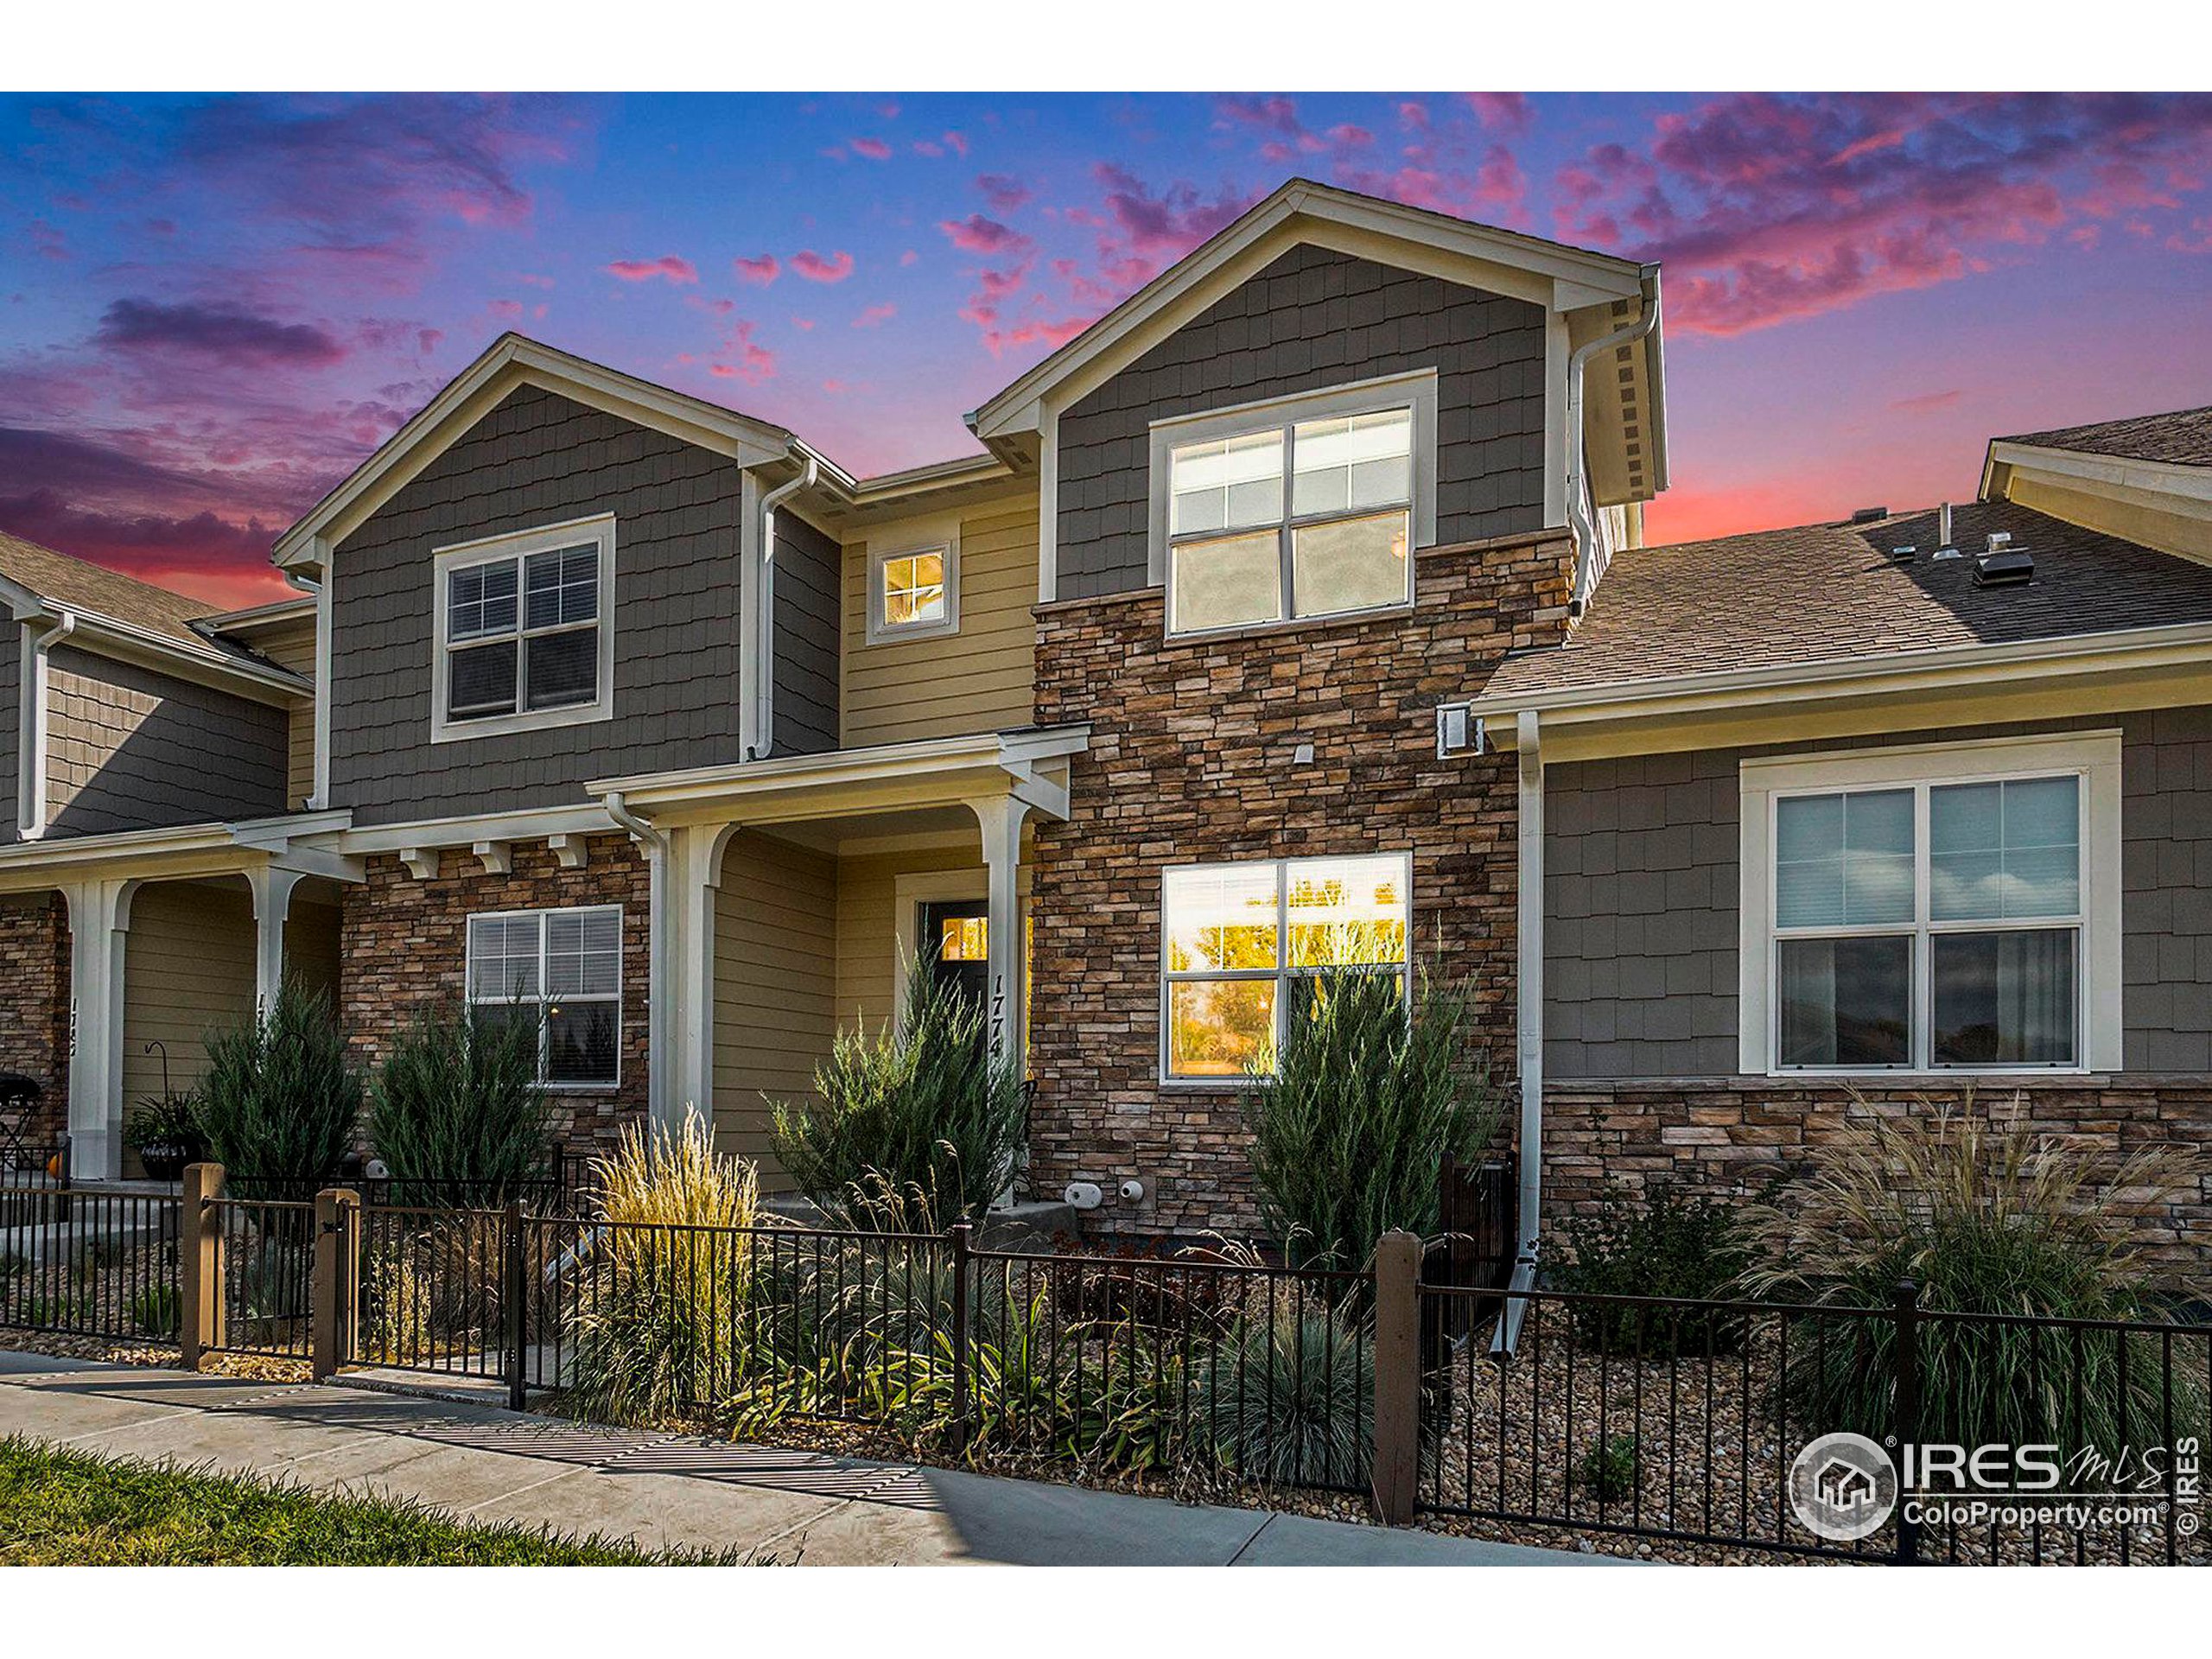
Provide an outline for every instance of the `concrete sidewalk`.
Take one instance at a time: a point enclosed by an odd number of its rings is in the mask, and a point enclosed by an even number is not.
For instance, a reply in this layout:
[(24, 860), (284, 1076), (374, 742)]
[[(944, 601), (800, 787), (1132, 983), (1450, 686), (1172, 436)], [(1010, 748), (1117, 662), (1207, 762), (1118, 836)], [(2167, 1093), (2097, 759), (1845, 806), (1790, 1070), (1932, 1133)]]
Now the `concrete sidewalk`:
[(1001, 1563), (1041, 1565), (1538, 1565), (1603, 1562), (1608, 1559), (1264, 1512), (1205, 1506), (1039, 1483), (649, 1433), (596, 1429), (496, 1408), (334, 1386), (273, 1384), (161, 1370), (96, 1365), (0, 1350), (0, 1434), (16, 1433), (105, 1456), (155, 1459), (292, 1479), (313, 1487), (409, 1496), (465, 1516), (632, 1538), (643, 1547), (742, 1548), (809, 1565)]

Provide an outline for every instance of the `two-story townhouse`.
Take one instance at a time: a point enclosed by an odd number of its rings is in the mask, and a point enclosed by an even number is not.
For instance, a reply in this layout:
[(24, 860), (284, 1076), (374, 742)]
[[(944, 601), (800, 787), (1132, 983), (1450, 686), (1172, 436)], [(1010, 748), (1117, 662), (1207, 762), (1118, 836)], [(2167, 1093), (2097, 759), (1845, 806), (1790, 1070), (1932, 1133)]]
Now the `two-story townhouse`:
[(2049, 1121), (2117, 1141), (2206, 1133), (2212, 956), (2207, 462), (2202, 417), (1997, 442), (1976, 505), (1664, 550), (1642, 547), (1641, 505), (1667, 482), (1659, 272), (1634, 263), (1294, 181), (972, 414), (983, 455), (861, 480), (790, 432), (511, 335), (500, 340), (276, 544), (307, 603), (191, 626), (314, 681), (287, 734), (285, 814), (95, 833), (0, 851), (0, 887), (79, 893), (44, 937), (71, 963), (76, 1056), (67, 1085), (79, 1169), (112, 1174), (147, 895), (178, 878), (236, 884), (242, 985), (267, 988), (292, 950), (327, 950), (346, 1026), (366, 1059), (426, 1001), (536, 999), (568, 1135), (588, 1146), (629, 1117), (709, 1109), (727, 1147), (762, 1153), (766, 1096), (803, 1096), (839, 1024), (888, 1018), (918, 944), (977, 987), (1034, 1081), (1030, 1184), (1097, 1183), (1103, 1230), (1179, 1234), (1250, 1222), (1243, 1091), (1312, 969), (1332, 962), (1467, 978), (1496, 1070), (1517, 1080), (1528, 1227), (1548, 1166), (1557, 1202), (1664, 1171), (1733, 1189), (1822, 1131), (1851, 1090), (2020, 1084)]

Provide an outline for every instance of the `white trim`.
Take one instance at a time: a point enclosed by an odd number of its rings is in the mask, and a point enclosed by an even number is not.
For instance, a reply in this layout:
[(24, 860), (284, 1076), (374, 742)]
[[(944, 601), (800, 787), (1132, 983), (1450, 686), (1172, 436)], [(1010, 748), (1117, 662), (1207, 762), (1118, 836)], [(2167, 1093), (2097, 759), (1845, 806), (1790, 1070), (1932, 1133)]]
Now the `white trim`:
[(894, 876), (894, 995), (892, 1014), (894, 1027), (902, 1016), (908, 994), (912, 967), (918, 948), (918, 909), (924, 903), (948, 901), (988, 901), (988, 871), (980, 864), (973, 868), (906, 873)]
[(333, 700), (332, 668), (334, 655), (333, 620), (334, 603), (334, 551), (317, 539), (313, 545), (319, 559), (320, 580), (315, 596), (316, 617), (314, 723), (314, 792), (308, 804), (316, 810), (331, 807), (331, 741)]
[(1057, 523), (1058, 506), (1058, 408), (1048, 403), (1042, 410), (1039, 429), (1039, 565), (1038, 595), (1039, 603), (1051, 603), (1057, 600)]
[(1547, 315), (1545, 334), (1544, 504), (1542, 522), (1547, 527), (1568, 524), (1567, 479), (1570, 472), (1568, 445), (1581, 440), (1567, 432), (1567, 411), (1570, 406), (1568, 375), (1572, 353), (1570, 327), (1565, 315), (1554, 312)]
[(1993, 439), (1986, 458), (1980, 494), (1986, 500), (1999, 467), (2065, 479), (2139, 491), (2152, 497), (2198, 503), (2212, 502), (2212, 467), (2159, 461)]
[[(960, 625), (960, 516), (953, 514), (899, 526), (895, 534), (870, 538), (866, 544), (868, 568), (866, 639), (872, 645), (957, 634)], [(893, 625), (885, 620), (885, 568), (890, 561), (935, 553), (943, 556), (944, 614), (936, 620)]]
[(602, 805), (592, 803), (567, 807), (533, 809), (351, 828), (340, 822), (331, 842), (340, 852), (360, 855), (397, 852), (406, 849), (472, 848), (477, 841), (531, 841), (567, 836), (612, 835), (623, 832)]
[[(1979, 1075), (2073, 1075), (2120, 1071), (2124, 1058), (2122, 1016), (2121, 734), (2114, 729), (1760, 757), (1740, 762), (1738, 1066), (1745, 1075), (1789, 1077), (1875, 1076), (1885, 1083), (1915, 1077), (1948, 1082)], [(1927, 1061), (1929, 985), (1927, 962), (1925, 796), (1929, 788), (1993, 779), (2063, 774), (2081, 777), (2080, 1049), (2073, 1066), (1936, 1067)], [(1902, 1068), (1781, 1068), (1775, 1058), (1773, 845), (1775, 804), (1783, 795), (1908, 785), (1916, 790), (1916, 919), (1912, 925), (1874, 931), (1915, 934), (1914, 1064)], [(2049, 925), (2075, 925), (2065, 918)]]
[[(618, 1090), (621, 1084), (624, 1043), (626, 938), (626, 913), (621, 904), (472, 911), (464, 914), (464, 1004), (468, 1007), (504, 1005), (518, 999), (478, 997), (474, 991), (474, 923), (479, 919), (512, 919), (531, 916), (537, 919), (537, 1002), (540, 1007), (538, 1084), (544, 1091), (563, 1095), (601, 1094)], [(550, 1081), (545, 1075), (550, 1056), (550, 1027), (544, 1017), (544, 1005), (552, 996), (547, 989), (547, 918), (556, 916), (584, 915), (611, 912), (617, 918), (616, 988), (611, 997), (604, 993), (573, 995), (574, 1001), (598, 1003), (612, 1001), (616, 1015), (614, 1049), (615, 1071), (612, 1080)]]
[[(431, 560), (434, 623), (430, 741), (441, 743), (607, 721), (613, 717), (614, 613), (616, 527), (613, 513), (601, 514), (436, 548)], [(526, 709), (526, 652), (519, 647), (528, 631), (525, 562), (531, 555), (586, 543), (594, 544), (597, 556), (596, 672), (598, 694), (592, 702), (537, 710)], [(449, 575), (457, 570), (511, 561), (517, 567), (516, 625), (512, 637), (518, 641), (515, 691), (516, 713), (458, 720), (448, 715), (449, 660), (456, 644), (449, 640)]]
[[(1365, 849), (1268, 858), (1232, 858), (1173, 863), (1160, 867), (1154, 908), (1158, 961), (1158, 1011), (1160, 1015), (1155, 1078), (1159, 1086), (1171, 1090), (1244, 1089), (1252, 1080), (1241, 1075), (1177, 1077), (1171, 1074), (1172, 987), (1178, 982), (1267, 982), (1274, 985), (1274, 1042), (1280, 1049), (1287, 999), (1281, 989), (1291, 979), (1309, 976), (1310, 970), (1295, 969), (1287, 963), (1287, 887), (1291, 867), (1383, 858), (1397, 859), (1404, 873), (1406, 960), (1397, 969), (1402, 989), (1410, 1004), (1415, 921), (1412, 850)], [(1277, 961), (1272, 969), (1172, 970), (1167, 963), (1168, 920), (1166, 890), (1171, 876), (1184, 873), (1264, 868), (1274, 870), (1276, 885)]]

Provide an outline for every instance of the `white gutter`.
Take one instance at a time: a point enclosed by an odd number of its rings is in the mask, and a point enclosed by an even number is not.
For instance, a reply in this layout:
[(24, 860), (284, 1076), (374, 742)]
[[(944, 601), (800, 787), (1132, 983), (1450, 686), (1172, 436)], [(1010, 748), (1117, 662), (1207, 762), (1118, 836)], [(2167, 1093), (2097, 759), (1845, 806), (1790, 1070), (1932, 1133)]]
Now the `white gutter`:
[(774, 621), (774, 512), (780, 501), (818, 481), (820, 459), (806, 452), (804, 473), (770, 490), (760, 501), (760, 588), (757, 609), (759, 619), (756, 742), (746, 758), (753, 762), (767, 759), (773, 748), (775, 626)]
[(1641, 273), (1642, 302), (1637, 321), (1586, 343), (1573, 353), (1568, 364), (1566, 420), (1567, 442), (1567, 511), (1576, 543), (1577, 563), (1571, 600), (1571, 614), (1580, 615), (1601, 572), (1595, 569), (1596, 528), (1588, 494), (1584, 418), (1586, 372), (1592, 359), (1650, 334), (1659, 321), (1658, 266), (1645, 265)]
[(22, 842), (39, 841), (46, 830), (49, 705), (48, 653), (75, 631), (78, 617), (71, 609), (56, 608), (46, 626), (25, 621), (26, 645), (20, 669), (18, 753), (18, 839)]
[(1541, 1236), (1543, 1061), (1544, 788), (1539, 715), (1524, 709), (1516, 719), (1517, 772), (1516, 1059), (1520, 1095), (1516, 1255), (1504, 1312), (1493, 1338), (1492, 1352), (1511, 1353), (1515, 1349), (1529, 1304), (1512, 1294), (1527, 1293), (1537, 1275)]
[(621, 791), (616, 790), (601, 798), (607, 817), (645, 846), (648, 868), (648, 1101), (650, 1119), (662, 1134), (680, 1128), (680, 1118), (671, 1101), (677, 1026), (672, 1002), (676, 979), (670, 927), (670, 839), (667, 834), (630, 810)]

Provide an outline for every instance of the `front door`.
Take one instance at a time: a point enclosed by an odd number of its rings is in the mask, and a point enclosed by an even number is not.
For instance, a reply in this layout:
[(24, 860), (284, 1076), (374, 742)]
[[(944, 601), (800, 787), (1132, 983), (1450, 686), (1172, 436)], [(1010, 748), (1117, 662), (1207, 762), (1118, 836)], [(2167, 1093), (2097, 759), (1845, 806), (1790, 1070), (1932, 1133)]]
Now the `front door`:
[(986, 899), (931, 900), (919, 905), (918, 936), (925, 951), (932, 953), (931, 970), (939, 982), (957, 985), (978, 1007), (986, 1007), (988, 988), (988, 925)]

